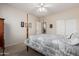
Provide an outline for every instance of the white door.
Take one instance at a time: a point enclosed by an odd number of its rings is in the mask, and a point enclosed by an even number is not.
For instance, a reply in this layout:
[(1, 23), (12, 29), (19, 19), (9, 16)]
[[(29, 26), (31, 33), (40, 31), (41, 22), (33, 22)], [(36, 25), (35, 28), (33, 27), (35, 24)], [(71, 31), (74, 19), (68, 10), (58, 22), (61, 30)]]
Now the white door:
[(65, 22), (66, 26), (65, 27), (66, 31), (66, 35), (69, 35), (73, 33), (77, 32), (77, 25), (76, 20), (72, 19), (70, 20), (66, 20), (66, 24)]
[(41, 28), (41, 22), (37, 22), (36, 25), (36, 32), (37, 34), (41, 34), (41, 30), (42, 26)]
[(56, 23), (56, 32), (57, 34), (66, 35), (71, 35), (69, 34), (73, 33), (77, 32), (77, 26), (76, 28), (77, 24), (75, 19), (70, 19), (72, 20), (57, 20)]
[(65, 33), (65, 29), (64, 20), (57, 20), (56, 23), (56, 33), (59, 34), (64, 35)]

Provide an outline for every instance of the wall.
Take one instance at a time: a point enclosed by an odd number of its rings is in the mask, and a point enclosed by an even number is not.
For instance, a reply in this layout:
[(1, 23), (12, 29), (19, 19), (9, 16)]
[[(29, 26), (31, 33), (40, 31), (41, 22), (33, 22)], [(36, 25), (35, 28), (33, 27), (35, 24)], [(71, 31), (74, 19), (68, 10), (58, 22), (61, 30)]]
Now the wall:
[[(56, 20), (63, 19), (61, 20), (65, 19), (63, 20), (73, 19), (77, 20), (77, 30), (79, 33), (79, 7), (74, 7), (69, 9), (68, 9), (64, 11), (54, 14), (45, 18), (46, 20), (47, 18), (46, 22), (47, 20), (47, 33), (56, 33)], [(49, 28), (49, 24), (53, 24), (53, 28), (51, 29)]]
[(37, 34), (36, 29), (36, 23), (38, 19), (39, 18), (37, 18), (32, 15), (28, 15), (28, 23), (32, 23), (31, 24), (29, 24), (33, 26), (29, 27), (29, 35), (33, 35)]
[[(22, 11), (23, 10), (20, 10), (14, 7), (7, 5), (0, 5), (0, 17), (4, 18), (5, 20), (5, 28), (4, 32), (5, 44), (6, 47), (9, 46), (21, 43), (25, 41), (26, 37), (26, 28), (22, 28), (20, 24), (21, 21), (26, 21), (27, 17), (27, 15), (26, 17), (27, 13)], [(31, 34), (35, 34), (35, 20), (37, 20), (37, 18), (35, 16), (31, 15), (29, 15), (29, 21), (33, 23), (33, 27), (31, 29)]]

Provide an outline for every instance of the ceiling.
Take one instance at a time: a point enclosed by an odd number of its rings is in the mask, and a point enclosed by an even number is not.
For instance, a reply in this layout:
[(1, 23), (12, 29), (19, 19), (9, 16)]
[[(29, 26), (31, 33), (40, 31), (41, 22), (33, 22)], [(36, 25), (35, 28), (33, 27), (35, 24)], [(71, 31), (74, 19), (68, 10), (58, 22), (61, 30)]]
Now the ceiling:
[(37, 10), (40, 6), (40, 3), (8, 3), (8, 5), (10, 5), (25, 11), (29, 13), (38, 17), (42, 17), (46, 16), (60, 12), (72, 7), (79, 6), (79, 3), (44, 3), (44, 7), (46, 8), (47, 12), (37, 12)]

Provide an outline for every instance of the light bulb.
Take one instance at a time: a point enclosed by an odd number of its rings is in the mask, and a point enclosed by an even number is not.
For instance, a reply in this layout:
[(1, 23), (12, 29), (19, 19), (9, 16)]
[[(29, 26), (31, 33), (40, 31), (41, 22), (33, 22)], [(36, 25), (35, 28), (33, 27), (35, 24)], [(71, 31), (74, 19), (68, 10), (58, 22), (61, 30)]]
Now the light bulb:
[(46, 8), (42, 7), (41, 7), (37, 10), (40, 12), (47, 12)]
[(45, 3), (41, 3), (41, 6), (45, 5), (43, 4)]

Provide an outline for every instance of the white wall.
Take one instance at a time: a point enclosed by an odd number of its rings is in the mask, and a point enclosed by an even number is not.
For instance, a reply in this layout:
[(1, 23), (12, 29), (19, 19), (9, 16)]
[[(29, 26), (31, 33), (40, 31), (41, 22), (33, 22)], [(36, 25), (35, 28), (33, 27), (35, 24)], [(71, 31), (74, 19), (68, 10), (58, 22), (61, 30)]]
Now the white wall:
[[(27, 19), (27, 15), (26, 17), (27, 13), (25, 12), (23, 12), (23, 11), (8, 5), (0, 5), (0, 17), (4, 18), (5, 20), (5, 27), (4, 34), (5, 42), (5, 46), (9, 46), (17, 44), (24, 42), (24, 41), (26, 38), (26, 29), (21, 27), (19, 26), (21, 26), (20, 23), (21, 21), (25, 21)], [(33, 25), (33, 28), (31, 28), (31, 33), (34, 34), (35, 34), (35, 27), (34, 29), (35, 25), (35, 21), (37, 18), (35, 16), (29, 15), (29, 19), (31, 23), (32, 21)]]
[[(77, 30), (79, 33), (79, 7), (73, 7), (71, 8), (66, 10), (55, 14), (53, 14), (45, 18), (46, 20), (47, 18), (47, 33), (56, 33), (56, 20), (63, 20), (74, 19), (78, 22), (76, 23), (77, 25)], [(53, 24), (53, 28), (51, 28), (53, 29), (49, 28), (49, 24)]]
[(28, 15), (28, 23), (31, 23), (32, 25), (32, 27), (29, 27), (29, 35), (33, 35), (37, 34), (36, 29), (36, 23), (38, 19), (39, 18), (32, 16), (34, 15)]

